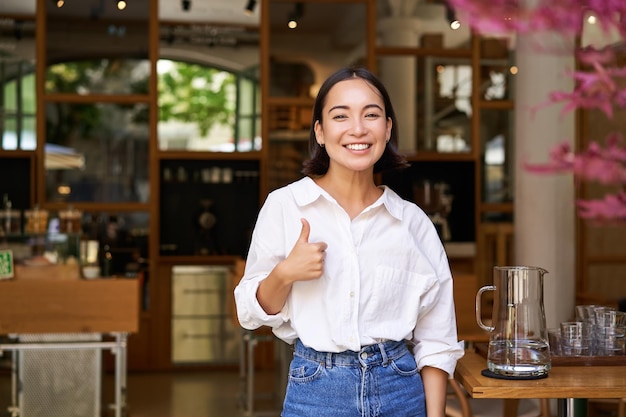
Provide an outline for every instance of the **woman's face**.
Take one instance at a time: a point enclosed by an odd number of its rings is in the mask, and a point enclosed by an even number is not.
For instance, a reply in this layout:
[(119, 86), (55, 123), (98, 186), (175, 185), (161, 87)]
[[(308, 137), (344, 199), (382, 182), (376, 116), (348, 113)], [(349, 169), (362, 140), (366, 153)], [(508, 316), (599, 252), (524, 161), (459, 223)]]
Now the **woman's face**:
[(372, 169), (385, 150), (386, 144), (390, 137), (392, 124), (391, 120), (385, 116), (383, 99), (377, 89), (363, 79), (355, 78), (342, 81), (336, 84), (329, 90), (322, 112), (322, 122), (316, 120), (315, 127), (316, 140), (319, 144), (323, 144), (330, 159), (329, 171), (334, 169), (341, 168), (359, 172)]

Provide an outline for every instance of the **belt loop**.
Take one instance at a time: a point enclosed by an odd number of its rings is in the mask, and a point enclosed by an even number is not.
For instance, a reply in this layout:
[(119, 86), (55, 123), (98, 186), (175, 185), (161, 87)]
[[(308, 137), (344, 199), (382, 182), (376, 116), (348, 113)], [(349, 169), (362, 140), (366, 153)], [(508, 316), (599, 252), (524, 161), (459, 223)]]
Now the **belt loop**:
[(378, 345), (380, 351), (382, 356), (382, 362), (383, 366), (387, 366), (389, 360), (383, 343), (379, 342)]
[(333, 365), (332, 361), (333, 359), (332, 355), (334, 355), (330, 352), (327, 352), (326, 355), (326, 367), (327, 369), (331, 369)]

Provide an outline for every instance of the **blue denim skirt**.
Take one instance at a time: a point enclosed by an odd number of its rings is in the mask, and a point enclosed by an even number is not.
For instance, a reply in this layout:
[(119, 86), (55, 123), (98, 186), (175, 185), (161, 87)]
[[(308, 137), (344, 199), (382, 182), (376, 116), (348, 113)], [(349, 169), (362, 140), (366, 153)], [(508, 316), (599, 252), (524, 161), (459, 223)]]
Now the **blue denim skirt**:
[(423, 383), (414, 358), (404, 342), (386, 342), (364, 347), (359, 351), (347, 351), (339, 353), (319, 352), (305, 346), (298, 340), (295, 346), (294, 356), (290, 365), (287, 388), (282, 413), (284, 417), (426, 417)]

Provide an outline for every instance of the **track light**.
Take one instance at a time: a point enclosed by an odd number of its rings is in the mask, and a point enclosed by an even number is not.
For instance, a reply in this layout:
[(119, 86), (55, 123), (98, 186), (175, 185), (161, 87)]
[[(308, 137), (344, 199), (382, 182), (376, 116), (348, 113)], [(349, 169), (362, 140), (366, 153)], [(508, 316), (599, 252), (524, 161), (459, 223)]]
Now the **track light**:
[(191, 0), (182, 0), (181, 4), (183, 12), (184, 11), (189, 11), (191, 7)]
[(127, 5), (126, 1), (122, 0), (118, 0), (117, 2), (117, 6), (118, 10), (123, 10), (125, 9)]
[(449, 24), (451, 29), (455, 30), (459, 29), (461, 25), (459, 20), (456, 17), (455, 11), (449, 6), (446, 6), (446, 18)]
[(288, 19), (288, 27), (291, 29), (295, 29), (298, 25), (298, 20), (299, 20), (303, 17), (304, 13), (304, 4), (301, 2), (299, 2), (294, 5), (294, 7), (293, 11), (289, 14)]
[(248, 0), (247, 4), (244, 10), (245, 14), (249, 16), (252, 15), (256, 6), (257, 1), (255, 0)]

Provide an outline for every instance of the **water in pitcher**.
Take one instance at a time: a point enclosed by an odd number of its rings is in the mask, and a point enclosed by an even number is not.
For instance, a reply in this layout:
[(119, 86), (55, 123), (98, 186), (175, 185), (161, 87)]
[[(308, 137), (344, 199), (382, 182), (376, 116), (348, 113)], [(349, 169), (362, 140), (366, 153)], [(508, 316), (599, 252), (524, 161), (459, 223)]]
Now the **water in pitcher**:
[(549, 346), (546, 342), (538, 340), (528, 340), (519, 339), (515, 340), (504, 340), (490, 341), (489, 345), (488, 364), (488, 369), (497, 374), (517, 377), (528, 376), (539, 376), (547, 374), (551, 367)]
[[(495, 374), (513, 378), (540, 377), (547, 374), (551, 367), (551, 359), (546, 327), (543, 299), (543, 276), (547, 271), (540, 267), (520, 266), (496, 267), (494, 269), (494, 285), (481, 287), (476, 298), (476, 318), (480, 327), (490, 332), (489, 348), (487, 358), (488, 369)], [(482, 316), (480, 308), (482, 294), (487, 291), (494, 291), (492, 318), (492, 326), (488, 326), (482, 322)]]

